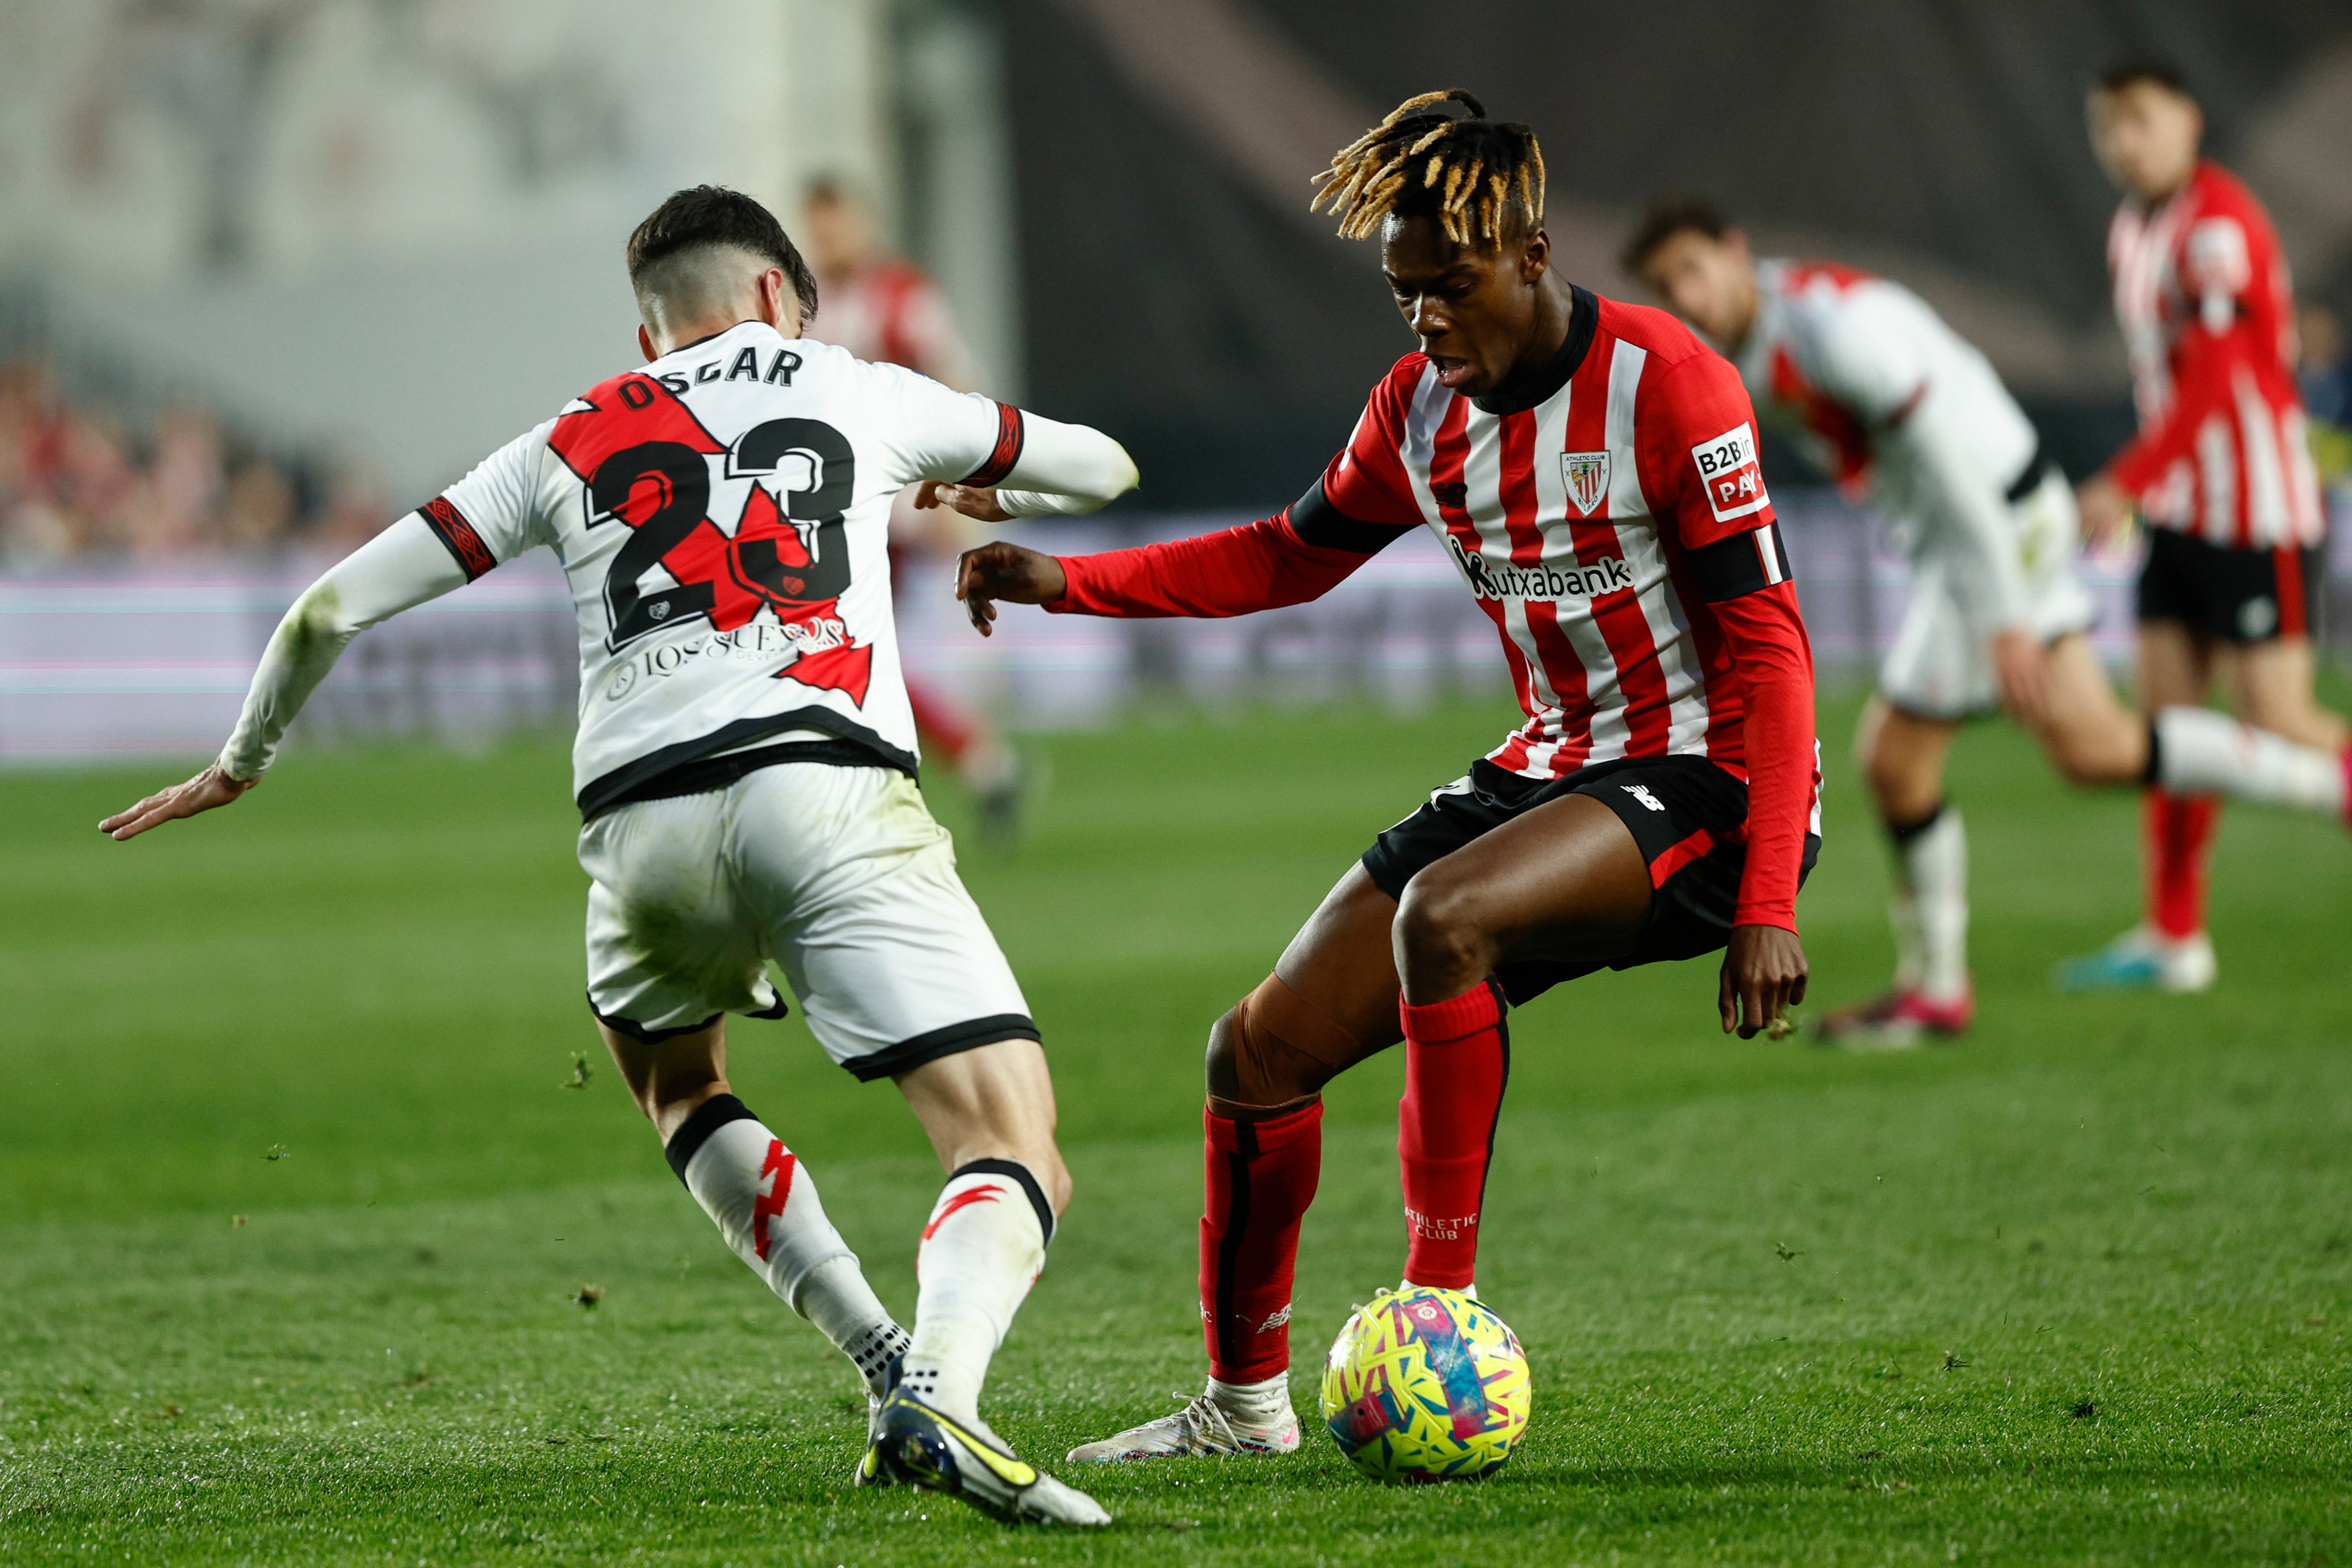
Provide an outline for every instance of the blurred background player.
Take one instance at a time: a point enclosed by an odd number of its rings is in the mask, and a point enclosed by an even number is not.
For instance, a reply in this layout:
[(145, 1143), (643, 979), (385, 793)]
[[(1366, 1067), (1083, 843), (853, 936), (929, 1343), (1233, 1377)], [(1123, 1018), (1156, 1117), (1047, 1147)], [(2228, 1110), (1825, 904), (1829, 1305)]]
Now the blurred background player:
[(1856, 758), (1893, 847), (1896, 972), (1886, 994), (1818, 1019), (1822, 1039), (1854, 1047), (1899, 1048), (1961, 1034), (1975, 1011), (1967, 956), (1967, 845), (1960, 814), (1943, 791), (1948, 746), (1963, 720), (2002, 705), (2017, 716), (2061, 773), (2081, 786), (2164, 784), (2342, 814), (2346, 768), (2341, 757), (2252, 730), (2201, 707), (2173, 706), (2145, 722), (2120, 703), (2087, 641), (2095, 608), (2074, 574), (2078, 536), (2073, 495), (1991, 365), (1908, 288), (1835, 264), (1753, 257), (1745, 235), (1701, 199), (1671, 196), (1654, 203), (1627, 243), (1624, 265), (1734, 359), (1760, 413), (1786, 432), (1854, 498), (1874, 499), (1914, 570), (1910, 604), (1857, 732)]
[[(708, 184), (675, 193), (635, 229), (626, 249), (647, 366), (593, 387), (332, 568), (289, 609), (268, 644), (235, 732), (210, 767), (100, 824), (118, 841), (236, 800), (259, 783), (292, 719), (361, 630), (462, 587), (541, 544), (558, 555), (578, 606), (583, 706), (573, 750), (581, 866), (589, 873), (587, 1001), (605, 1042), (677, 1176), (745, 1263), (858, 1367), (872, 1405), (859, 1485), (905, 1482), (948, 1493), (1003, 1518), (1107, 1523), (1103, 1509), (1012, 1455), (976, 1406), (991, 1359), (1039, 1272), (1069, 1192), (1048, 1069), (1024, 998), (916, 787), (917, 737), (899, 684), (883, 537), (893, 498), (909, 483), (949, 478), (1041, 486), (1048, 495), (1000, 492), (1016, 514), (1092, 510), (1134, 485), (1133, 463), (1111, 439), (800, 339), (816, 289), (799, 254), (772, 215), (750, 196)], [(950, 1172), (919, 1243), (917, 1313), (910, 1335), (878, 1301), (795, 1155), (730, 1091), (725, 1015), (782, 1017), (768, 963), (785, 970), (818, 1042), (855, 1077), (895, 1082)]]
[[(2139, 433), (2078, 495), (2084, 525), (2095, 544), (2126, 525), (2135, 507), (2150, 526), (2137, 595), (2140, 705), (2204, 704), (2218, 680), (2237, 716), (2306, 746), (2340, 752), (2348, 737), (2345, 720), (2315, 700), (2311, 615), (2320, 584), (2325, 519), (2297, 380), (2292, 293), (2284, 252), (2264, 206), (2239, 179), (2200, 153), (2204, 117), (2174, 66), (2143, 59), (2109, 70), (2087, 99), (2091, 138), (2101, 165), (2124, 195), (2109, 227), (2107, 252), (2115, 308), (2132, 368)], [(2193, 992), (2212, 985), (2217, 966), (2205, 919), (2206, 864), (2219, 804), (2206, 793), (2152, 788), (2146, 800), (2145, 919), (2097, 954), (2061, 965), (2055, 978), (2065, 988), (2148, 988)]]
[[(812, 183), (803, 200), (804, 230), (820, 286), (819, 306), (807, 329), (812, 339), (840, 345), (863, 361), (902, 365), (961, 392), (979, 392), (982, 377), (943, 295), (921, 269), (879, 245), (873, 212), (862, 197), (843, 183), (828, 179)], [(910, 668), (905, 675), (918, 727), (929, 748), (947, 758), (975, 798), (981, 831), (990, 842), (1007, 847), (1016, 840), (1024, 779), (1020, 754), (982, 715)], [(949, 507), (920, 507), (910, 491), (893, 508), (890, 529), (893, 585), (901, 585), (906, 559), (951, 559), (973, 539), (967, 520)]]
[[(1819, 833), (1811, 656), (1755, 448), (1752, 409), (1734, 370), (1664, 312), (1594, 297), (1558, 269), (1543, 224), (1543, 160), (1528, 126), (1489, 121), (1475, 98), (1455, 89), (1414, 97), (1333, 158), (1318, 193), (1347, 238), (1380, 237), (1382, 273), (1418, 343), (1374, 388), (1351, 438), (1299, 499), (1274, 518), (1171, 543), (1059, 559), (999, 542), (966, 554), (957, 587), (985, 633), (997, 599), (1106, 617), (1228, 616), (1301, 603), (1330, 591), (1398, 538), (1430, 529), (1496, 630), (1528, 722), (1376, 841), (1324, 899), (1261, 985), (1213, 1027), (1207, 1054), (1199, 1299), (1211, 1364), (1205, 1393), (1181, 1410), (1073, 1451), (1089, 1461), (1290, 1451), (1300, 1439), (1287, 1389), (1288, 1326), (1299, 1226), (1318, 1181), (1323, 1084), (1403, 1039), (1408, 1053), (1399, 1128), (1410, 1283), (1469, 1289), (1487, 1169), (1509, 1062), (1506, 1008), (1592, 972), (1722, 954), (1717, 998), (1722, 1029), (1751, 1038), (1804, 996), (1807, 969), (1793, 908)], [(950, 500), (994, 517), (990, 496), (959, 488)]]

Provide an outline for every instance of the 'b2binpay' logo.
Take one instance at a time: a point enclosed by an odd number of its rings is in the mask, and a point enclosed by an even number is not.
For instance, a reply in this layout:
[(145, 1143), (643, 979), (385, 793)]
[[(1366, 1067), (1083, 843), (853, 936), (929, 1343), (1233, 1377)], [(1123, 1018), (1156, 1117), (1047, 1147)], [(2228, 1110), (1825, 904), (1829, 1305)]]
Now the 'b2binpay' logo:
[(1757, 513), (1769, 505), (1762, 476), (1751, 424), (1746, 423), (1691, 448), (1692, 457), (1716, 519), (1720, 521)]

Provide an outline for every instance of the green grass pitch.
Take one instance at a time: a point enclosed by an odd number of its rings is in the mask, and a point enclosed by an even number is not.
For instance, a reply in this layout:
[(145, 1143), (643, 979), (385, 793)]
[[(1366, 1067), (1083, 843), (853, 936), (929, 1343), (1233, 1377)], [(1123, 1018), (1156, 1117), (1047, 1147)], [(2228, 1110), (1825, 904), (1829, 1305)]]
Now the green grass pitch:
[[(1492, 1185), (1481, 1288), (1525, 1339), (1536, 1373), (1535, 1424), (1518, 1458), (1490, 1483), (1388, 1490), (1360, 1479), (1313, 1427), (1299, 1457), (1085, 1473), (1120, 1523), (1097, 1536), (1007, 1531), (936, 1497), (850, 1489), (863, 1413), (850, 1373), (736, 1263), (671, 1177), (599, 1051), (579, 996), (581, 898), (560, 748), (297, 755), (238, 808), (119, 847), (90, 827), (167, 769), (0, 778), (0, 1563), (2345, 1563), (2352, 1551), (2352, 845), (2326, 823), (2239, 810), (2224, 819), (2214, 898), (2223, 981), (2203, 998), (2060, 998), (2044, 988), (2049, 962), (2106, 938), (2135, 913), (2136, 801), (2070, 795), (1997, 723), (1963, 738), (1953, 776), (1975, 845), (1980, 1028), (1962, 1049), (1863, 1060), (1717, 1034), (1708, 963), (1602, 977), (1553, 992), (1515, 1017), (1516, 1071)], [(966, 863), (1049, 1038), (1078, 1199), (992, 1383), (992, 1419), (1042, 1462), (1198, 1389), (1193, 1289), (1200, 1042), (1367, 840), (1496, 737), (1509, 716), (1479, 706), (1402, 721), (1351, 708), (1051, 737), (1053, 788), (1022, 854)], [(910, 1312), (913, 1236), (940, 1177), (893, 1092), (839, 1074), (793, 1021), (734, 1027), (738, 1089), (798, 1149), (887, 1300)], [(1337, 1087), (1297, 1297), (1303, 1411), (1321, 1344), (1400, 1264), (1391, 1054)], [(1875, 988), (1887, 964), (1880, 849), (1843, 755), (1853, 704), (1827, 712), (1830, 842), (1802, 906), (1820, 1007)]]

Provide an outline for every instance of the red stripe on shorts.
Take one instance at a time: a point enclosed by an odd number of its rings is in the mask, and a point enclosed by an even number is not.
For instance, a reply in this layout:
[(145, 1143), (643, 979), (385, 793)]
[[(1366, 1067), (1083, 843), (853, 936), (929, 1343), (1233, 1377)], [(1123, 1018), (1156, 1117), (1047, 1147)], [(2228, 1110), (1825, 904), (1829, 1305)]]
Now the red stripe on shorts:
[(2307, 616), (2302, 558), (2299, 549), (2290, 545), (2277, 548), (2273, 551), (2279, 617), (2278, 634), (2283, 637), (2301, 637), (2307, 633)]
[(1651, 862), (1650, 869), (1654, 889), (1660, 887), (1692, 862), (1703, 856), (1712, 849), (1717, 841), (1715, 835), (1708, 830), (1699, 829), (1672, 846)]

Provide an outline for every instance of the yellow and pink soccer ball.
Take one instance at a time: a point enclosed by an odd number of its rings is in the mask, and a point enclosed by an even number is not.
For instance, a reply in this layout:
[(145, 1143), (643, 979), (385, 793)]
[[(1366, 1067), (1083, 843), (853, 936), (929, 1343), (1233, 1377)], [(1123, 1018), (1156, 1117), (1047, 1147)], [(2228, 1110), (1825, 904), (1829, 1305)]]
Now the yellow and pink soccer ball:
[(1394, 1292), (1384, 1291), (1349, 1317), (1326, 1359), (1320, 1399), (1328, 1430), (1343, 1453), (1369, 1477), (1390, 1482), (1423, 1482), (1490, 1476), (1507, 1460), (1528, 1426), (1533, 1396), (1528, 1362), (1514, 1333), (1496, 1314), (1472, 1297), (1456, 1291), (1410, 1286)]

